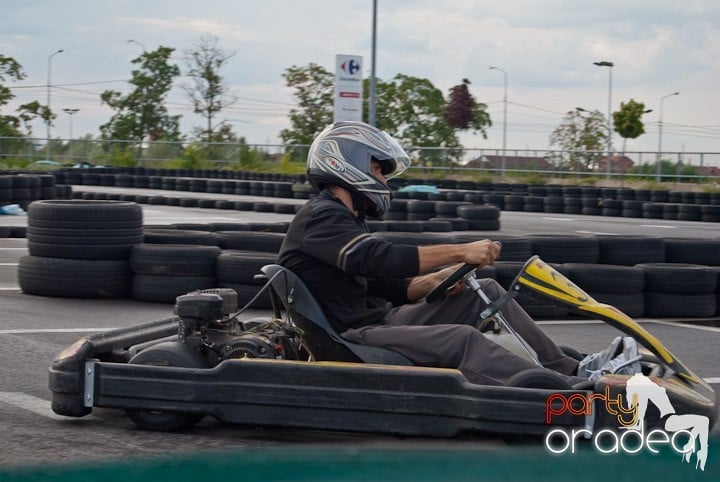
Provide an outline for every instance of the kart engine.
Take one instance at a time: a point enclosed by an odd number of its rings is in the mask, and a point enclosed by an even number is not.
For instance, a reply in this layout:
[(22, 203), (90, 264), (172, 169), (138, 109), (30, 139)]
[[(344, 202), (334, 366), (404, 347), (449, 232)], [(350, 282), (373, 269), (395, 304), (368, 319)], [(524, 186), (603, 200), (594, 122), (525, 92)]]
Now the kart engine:
[(176, 301), (175, 312), (179, 317), (178, 340), (182, 343), (188, 343), (204, 348), (212, 367), (223, 360), (242, 358), (298, 359), (298, 348), (299, 332), (285, 321), (273, 318), (265, 318), (242, 321), (230, 316), (237, 308), (237, 295), (234, 290), (221, 288), (197, 291), (178, 297)]

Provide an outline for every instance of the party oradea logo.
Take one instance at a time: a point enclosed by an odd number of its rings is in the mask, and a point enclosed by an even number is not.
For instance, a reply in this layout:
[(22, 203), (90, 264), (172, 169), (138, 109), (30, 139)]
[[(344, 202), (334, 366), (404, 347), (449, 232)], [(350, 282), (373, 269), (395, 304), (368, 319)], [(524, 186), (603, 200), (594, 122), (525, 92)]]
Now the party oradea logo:
[[(613, 399), (608, 385), (604, 393), (564, 395), (557, 393), (549, 396), (546, 401), (546, 424), (551, 425), (553, 416), (566, 414), (591, 416), (594, 404), (601, 404), (608, 413), (617, 417), (619, 423), (617, 429), (603, 429), (594, 433), (590, 428), (576, 429), (552, 429), (545, 435), (544, 442), (546, 449), (553, 454), (564, 455), (576, 453), (578, 439), (591, 439), (594, 449), (603, 454), (635, 454), (645, 450), (656, 455), (662, 447), (668, 447), (680, 455), (683, 461), (690, 463), (695, 454), (696, 469), (704, 470), (708, 454), (709, 420), (707, 416), (688, 414), (678, 415), (672, 405), (664, 387), (658, 385), (645, 375), (637, 374), (628, 379), (625, 390), (625, 398), (620, 393)], [(656, 428), (646, 433), (644, 419), (648, 406), (651, 402), (657, 407), (664, 422), (664, 429)]]

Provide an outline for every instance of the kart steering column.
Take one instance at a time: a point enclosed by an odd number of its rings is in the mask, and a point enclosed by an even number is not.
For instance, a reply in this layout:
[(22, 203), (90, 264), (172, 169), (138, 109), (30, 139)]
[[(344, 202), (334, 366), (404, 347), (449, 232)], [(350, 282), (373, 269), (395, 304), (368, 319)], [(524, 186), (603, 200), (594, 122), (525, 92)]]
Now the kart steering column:
[(465, 283), (487, 304), (487, 308), (479, 315), (481, 320), (495, 313), (496, 318), (510, 334), (514, 336), (529, 356), (532, 361), (538, 366), (542, 366), (535, 354), (524, 339), (520, 336), (510, 324), (499, 310), (508, 301), (516, 296), (517, 292), (513, 290), (510, 291), (495, 303), (484, 293), (477, 278), (475, 276), (473, 271), (464, 278)]

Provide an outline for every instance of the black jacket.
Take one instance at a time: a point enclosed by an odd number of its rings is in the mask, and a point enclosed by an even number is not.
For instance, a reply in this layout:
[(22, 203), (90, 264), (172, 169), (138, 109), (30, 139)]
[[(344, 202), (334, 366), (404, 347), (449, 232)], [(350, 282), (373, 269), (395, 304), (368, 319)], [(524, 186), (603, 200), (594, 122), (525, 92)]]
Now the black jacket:
[(418, 274), (419, 263), (417, 247), (390, 243), (370, 234), (364, 221), (355, 217), (349, 209), (327, 191), (323, 191), (302, 207), (290, 225), (279, 253), (278, 263), (288, 268), (301, 278), (319, 303), (328, 319), (338, 332), (381, 322), (385, 314), (392, 306), (407, 303), (408, 278)]

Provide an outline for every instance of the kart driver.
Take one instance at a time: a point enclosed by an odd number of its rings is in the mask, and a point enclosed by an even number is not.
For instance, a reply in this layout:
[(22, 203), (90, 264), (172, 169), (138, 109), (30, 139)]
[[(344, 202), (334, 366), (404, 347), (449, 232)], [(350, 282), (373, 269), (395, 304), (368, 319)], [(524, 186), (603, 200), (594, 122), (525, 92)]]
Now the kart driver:
[[(387, 180), (402, 173), (410, 164), (409, 156), (392, 137), (372, 126), (358, 122), (340, 122), (329, 126), (315, 139), (309, 150), (307, 164), (308, 181), (320, 192), (300, 209), (289, 227), (279, 254), (278, 262), (299, 276), (319, 303), (330, 323), (348, 341), (390, 349), (403, 355), (417, 365), (459, 369), (472, 383), (504, 386), (513, 375), (536, 366), (532, 361), (517, 355), (489, 340), (475, 328), (477, 317), (486, 305), (477, 294), (457, 284), (441, 302), (427, 304), (422, 299), (462, 263), (493, 265), (500, 255), (501, 247), (487, 239), (461, 244), (418, 246), (396, 244), (370, 234), (365, 223), (365, 215), (378, 217), (389, 210), (392, 195)], [(516, 301), (511, 300), (502, 310), (512, 326), (536, 352), (542, 366), (557, 373), (572, 384), (599, 377), (610, 363), (615, 372), (632, 374), (638, 371), (637, 348), (632, 338), (617, 339), (606, 349), (580, 362), (566, 355), (534, 322)], [(480, 284), (490, 299), (496, 299), (506, 292), (494, 279), (480, 279)]]

